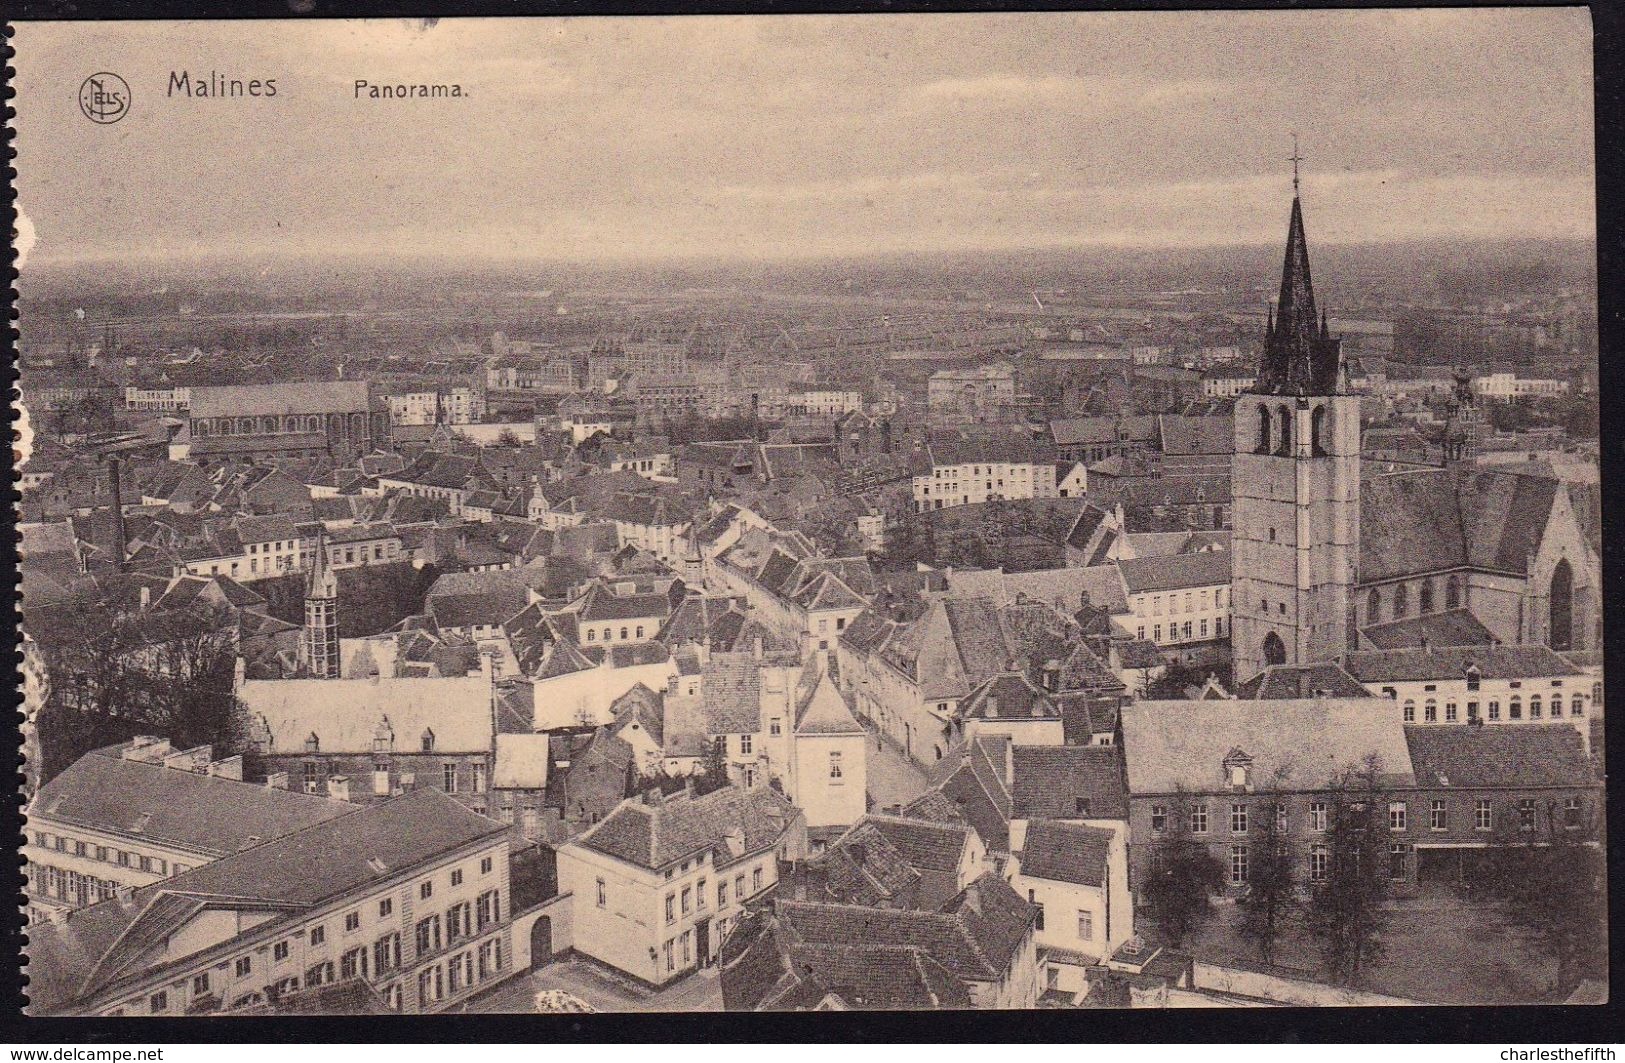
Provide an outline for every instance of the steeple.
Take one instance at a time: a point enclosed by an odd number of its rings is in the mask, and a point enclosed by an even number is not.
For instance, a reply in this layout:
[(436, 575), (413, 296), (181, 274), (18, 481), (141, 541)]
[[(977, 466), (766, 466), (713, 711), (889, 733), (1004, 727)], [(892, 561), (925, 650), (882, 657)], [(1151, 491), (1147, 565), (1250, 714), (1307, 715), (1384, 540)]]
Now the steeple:
[(1283, 395), (1320, 395), (1336, 393), (1341, 379), (1340, 341), (1331, 337), (1324, 312), (1317, 313), (1311, 278), (1301, 203), (1297, 195), (1296, 154), (1294, 150), (1294, 193), (1280, 288), (1272, 321), (1267, 327), (1264, 353), (1256, 388), (1259, 393)]
[(324, 535), (318, 534), (305, 595), (305, 623), (300, 645), (300, 662), (305, 673), (316, 678), (339, 678), (341, 673), (340, 644), (338, 630), (338, 583), (336, 575), (329, 563)]

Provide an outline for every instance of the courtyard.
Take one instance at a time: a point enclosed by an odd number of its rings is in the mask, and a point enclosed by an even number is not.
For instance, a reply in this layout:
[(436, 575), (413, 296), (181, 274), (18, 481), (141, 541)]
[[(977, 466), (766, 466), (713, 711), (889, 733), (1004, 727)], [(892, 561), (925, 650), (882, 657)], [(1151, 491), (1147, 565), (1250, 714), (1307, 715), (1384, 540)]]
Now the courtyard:
[[(1429, 1003), (1456, 1005), (1531, 1004), (1561, 1001), (1568, 991), (1551, 984), (1556, 969), (1525, 930), (1512, 924), (1496, 905), (1447, 897), (1426, 896), (1390, 902), (1388, 924), (1382, 935), (1384, 957), (1361, 974), (1357, 988)], [(1323, 980), (1317, 943), (1296, 926), (1278, 942), (1274, 967), (1263, 965), (1254, 946), (1234, 931), (1241, 911), (1233, 904), (1219, 904), (1209, 922), (1187, 940), (1185, 949), (1203, 961), (1313, 980)]]

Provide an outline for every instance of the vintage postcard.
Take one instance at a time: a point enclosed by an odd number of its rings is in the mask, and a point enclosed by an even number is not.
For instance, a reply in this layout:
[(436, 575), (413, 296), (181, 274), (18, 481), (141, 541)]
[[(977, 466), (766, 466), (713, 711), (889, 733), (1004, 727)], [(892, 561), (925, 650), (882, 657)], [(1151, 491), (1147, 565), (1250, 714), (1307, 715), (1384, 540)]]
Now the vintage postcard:
[(854, 1011), (1596, 1003), (1608, 1000), (1592, 22), (1584, 8), (1471, 10), (965, 14), (17, 24), (14, 28), (22, 674), (25, 703), (28, 1011), (40, 1017)]

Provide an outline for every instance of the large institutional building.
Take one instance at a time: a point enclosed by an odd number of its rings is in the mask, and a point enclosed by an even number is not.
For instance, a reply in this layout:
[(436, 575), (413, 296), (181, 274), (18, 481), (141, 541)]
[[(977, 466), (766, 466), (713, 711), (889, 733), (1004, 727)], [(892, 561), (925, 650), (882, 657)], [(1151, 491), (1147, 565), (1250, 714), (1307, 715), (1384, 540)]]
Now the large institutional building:
[(1232, 640), (1235, 680), (1240, 683), (1270, 665), (1326, 661), (1352, 651), (1431, 645), (1544, 644), (1562, 652), (1600, 646), (1600, 558), (1584, 533), (1570, 491), (1558, 480), (1476, 467), (1467, 451), (1442, 468), (1362, 476), (1360, 398), (1350, 393), (1339, 340), (1329, 334), (1324, 311), (1316, 311), (1301, 204), (1294, 195), (1278, 303), (1270, 318), (1257, 383), (1236, 401), (1233, 465)]

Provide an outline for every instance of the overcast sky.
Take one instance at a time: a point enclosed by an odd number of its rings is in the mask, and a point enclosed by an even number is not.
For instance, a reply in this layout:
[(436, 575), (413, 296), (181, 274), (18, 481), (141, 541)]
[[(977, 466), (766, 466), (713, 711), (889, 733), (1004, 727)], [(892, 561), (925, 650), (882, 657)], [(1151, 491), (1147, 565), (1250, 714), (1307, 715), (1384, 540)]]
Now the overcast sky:
[[(42, 260), (229, 252), (427, 254), (645, 259), (689, 255), (790, 255), (1095, 245), (1191, 246), (1279, 241), (1290, 191), (1290, 132), (1300, 133), (1309, 235), (1319, 243), (1442, 237), (1590, 236), (1594, 229), (1590, 22), (1584, 9), (1485, 11), (942, 15), (444, 21), (427, 28), (403, 22), (15, 24), (19, 193)], [(165, 97), (170, 71), (277, 80), (275, 99), (202, 100)], [(97, 70), (118, 72), (132, 86), (133, 108), (120, 123), (96, 126), (78, 113), (78, 85)], [(353, 99), (353, 80), (461, 83), (469, 98), (402, 102)]]

